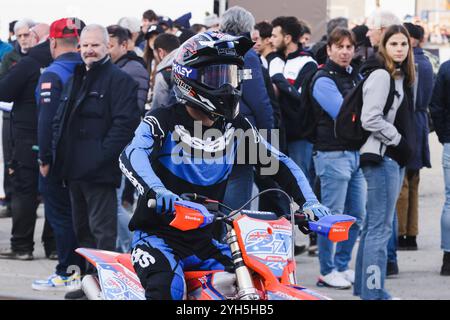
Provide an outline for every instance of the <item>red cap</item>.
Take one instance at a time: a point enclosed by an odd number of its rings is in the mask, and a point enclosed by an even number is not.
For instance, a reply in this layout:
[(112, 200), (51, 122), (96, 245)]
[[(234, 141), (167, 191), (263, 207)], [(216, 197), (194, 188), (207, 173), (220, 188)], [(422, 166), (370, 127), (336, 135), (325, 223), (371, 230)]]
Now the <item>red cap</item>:
[(62, 38), (79, 37), (78, 30), (78, 28), (74, 22), (74, 20), (69, 18), (63, 18), (53, 22), (50, 27), (50, 31), (49, 38)]

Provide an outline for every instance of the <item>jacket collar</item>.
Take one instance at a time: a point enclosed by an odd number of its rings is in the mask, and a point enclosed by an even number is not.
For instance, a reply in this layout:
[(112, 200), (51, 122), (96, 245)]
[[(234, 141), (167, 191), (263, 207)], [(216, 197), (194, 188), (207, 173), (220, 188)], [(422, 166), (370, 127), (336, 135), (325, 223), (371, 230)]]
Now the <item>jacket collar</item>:
[(345, 76), (350, 76), (354, 73), (355, 69), (351, 66), (349, 66), (346, 68), (340, 66), (331, 60), (329, 59), (327, 59), (325, 66), (330, 70)]
[(294, 59), (300, 56), (311, 56), (311, 53), (305, 51), (300, 43), (298, 43), (298, 49), (296, 51), (292, 52), (291, 53), (287, 55), (286, 60)]
[(104, 65), (108, 65), (111, 64), (111, 60), (109, 55), (106, 55), (105, 57), (98, 61), (94, 62), (87, 72), (92, 73), (90, 72), (94, 72), (99, 69)]

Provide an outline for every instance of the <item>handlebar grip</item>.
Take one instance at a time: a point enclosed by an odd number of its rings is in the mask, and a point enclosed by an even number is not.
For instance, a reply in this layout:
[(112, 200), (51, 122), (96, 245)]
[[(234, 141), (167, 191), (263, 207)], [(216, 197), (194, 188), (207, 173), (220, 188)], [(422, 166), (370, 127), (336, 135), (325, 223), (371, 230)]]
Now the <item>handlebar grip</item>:
[(156, 204), (157, 204), (155, 199), (149, 199), (147, 205), (149, 208), (156, 208)]

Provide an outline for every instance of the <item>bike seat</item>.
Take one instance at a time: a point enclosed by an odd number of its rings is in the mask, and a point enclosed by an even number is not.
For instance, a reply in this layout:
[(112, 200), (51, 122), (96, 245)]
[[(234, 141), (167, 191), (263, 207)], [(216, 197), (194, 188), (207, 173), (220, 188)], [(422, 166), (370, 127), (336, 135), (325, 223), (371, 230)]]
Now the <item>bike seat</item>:
[(116, 257), (116, 261), (134, 273), (135, 273), (135, 271), (131, 261), (131, 255), (128, 253), (123, 253), (125, 254), (121, 254)]

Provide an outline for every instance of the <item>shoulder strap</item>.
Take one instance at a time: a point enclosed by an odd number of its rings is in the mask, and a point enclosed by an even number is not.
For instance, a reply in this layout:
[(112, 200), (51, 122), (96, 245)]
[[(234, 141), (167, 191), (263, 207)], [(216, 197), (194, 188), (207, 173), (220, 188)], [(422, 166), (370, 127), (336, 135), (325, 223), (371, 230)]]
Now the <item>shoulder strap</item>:
[(383, 114), (386, 115), (389, 111), (394, 101), (395, 96), (399, 94), (398, 93), (395, 88), (395, 81), (391, 76), (390, 79), (390, 89), (387, 100), (386, 104), (383, 110)]

